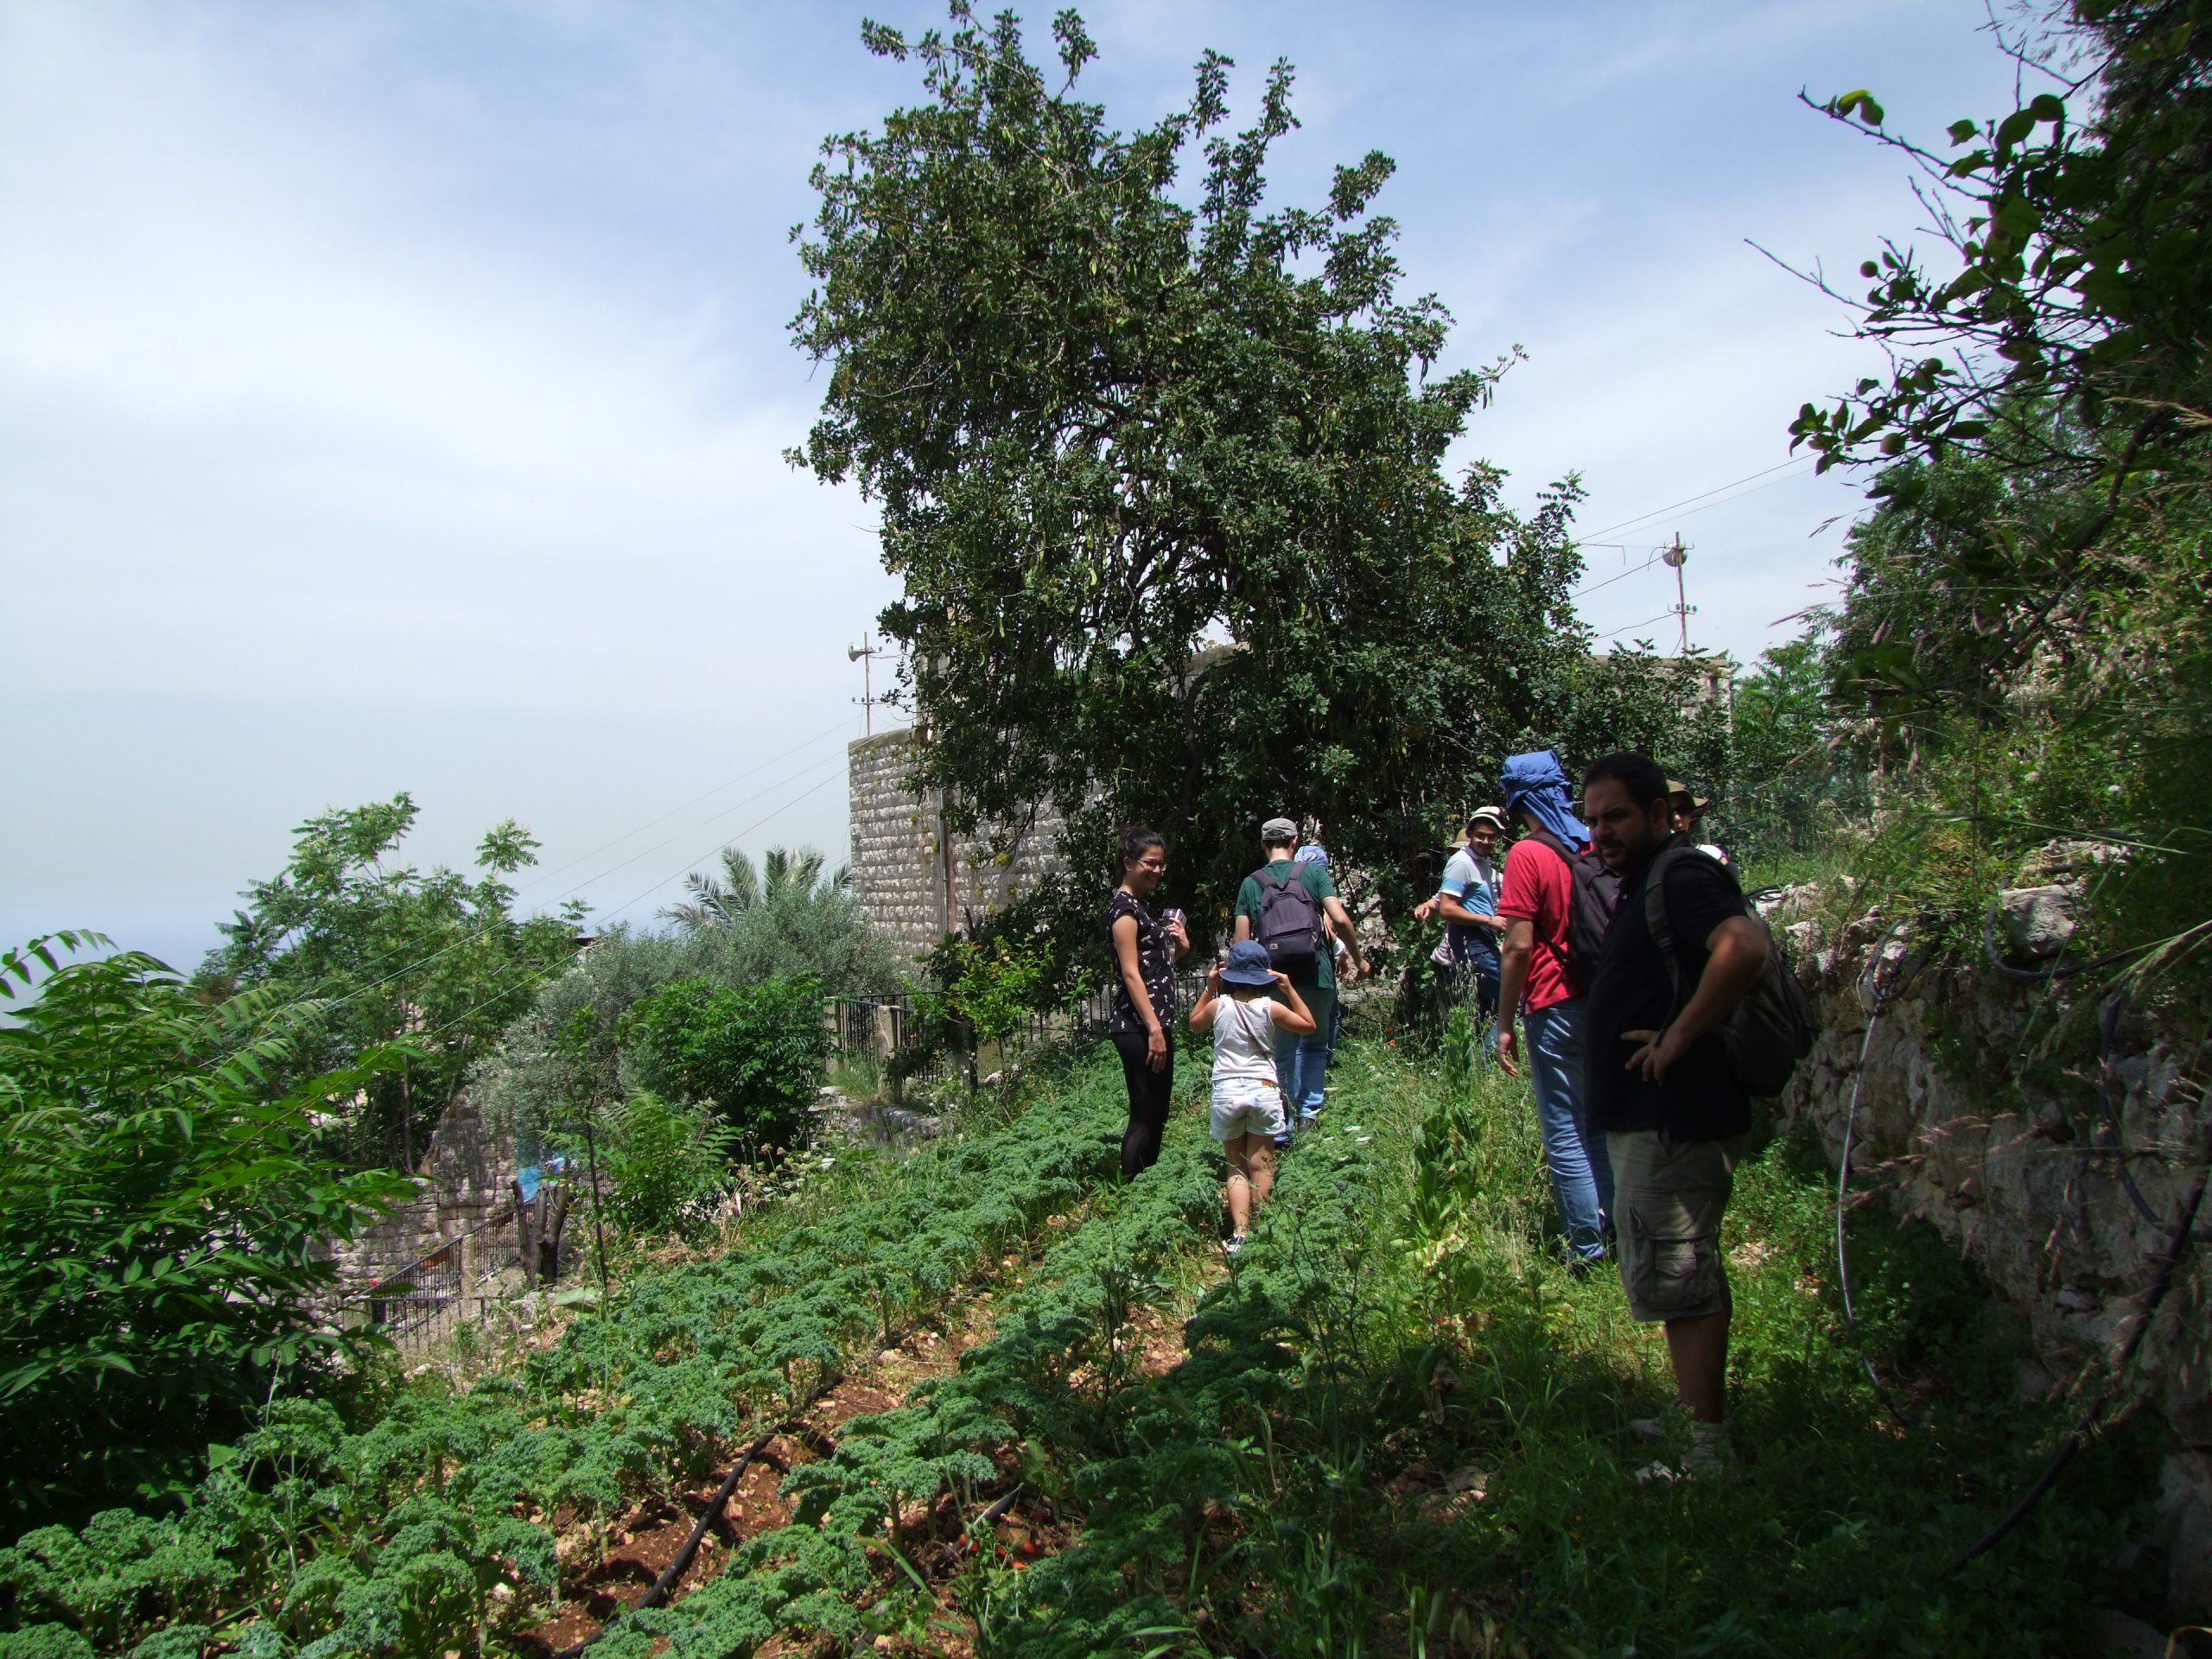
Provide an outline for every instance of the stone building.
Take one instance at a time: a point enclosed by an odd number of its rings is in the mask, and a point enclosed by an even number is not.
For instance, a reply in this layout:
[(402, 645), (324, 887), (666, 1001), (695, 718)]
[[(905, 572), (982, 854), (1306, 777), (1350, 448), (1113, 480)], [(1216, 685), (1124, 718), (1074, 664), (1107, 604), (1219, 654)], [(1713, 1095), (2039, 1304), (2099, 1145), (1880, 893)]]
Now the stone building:
[(855, 739), (849, 747), (849, 805), (853, 887), (879, 927), (915, 957), (938, 946), (948, 933), (963, 931), (1057, 867), (1056, 842), (1063, 820), (1050, 807), (1040, 808), (1026, 826), (986, 829), (968, 837), (947, 830), (941, 798), (933, 791), (918, 791), (909, 781), (918, 739), (912, 728)]

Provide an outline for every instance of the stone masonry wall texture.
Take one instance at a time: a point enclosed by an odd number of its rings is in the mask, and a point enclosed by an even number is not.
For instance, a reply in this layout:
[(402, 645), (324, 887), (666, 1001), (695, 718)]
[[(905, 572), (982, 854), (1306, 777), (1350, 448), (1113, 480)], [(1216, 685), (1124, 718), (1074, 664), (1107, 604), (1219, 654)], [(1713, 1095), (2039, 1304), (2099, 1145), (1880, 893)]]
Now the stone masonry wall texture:
[[(2120, 1020), (2109, 1057), (2097, 1054), (2094, 1000), (2085, 1009), (2091, 1034), (2032, 1065), (2054, 1029), (2053, 1014), (2098, 986), (2010, 982), (1977, 962), (1920, 962), (1919, 925), (1870, 913), (1844, 923), (1820, 912), (1813, 889), (1795, 889), (1770, 919), (1822, 1016), (1817, 1046), (1777, 1106), (1782, 1125), (1809, 1130), (1835, 1167), (1856, 1091), (1851, 1183), (1854, 1192), (1936, 1227), (1982, 1271), (1993, 1293), (2026, 1318), (2033, 1348), (2018, 1379), (2024, 1395), (2065, 1399), (2078, 1378), (2099, 1387), (2140, 1312), (2155, 1258), (2165, 1250), (2212, 1135), (2200, 1039), (2133, 1014)], [(2187, 1254), (2124, 1383), (2130, 1397), (2164, 1417), (2171, 1436), (2158, 1501), (2172, 1618), (2196, 1620), (2212, 1611), (2212, 1250), (2202, 1245)], [(2119, 1136), (2044, 1083), (2054, 1061), (2087, 1079), (2109, 1062), (2107, 1086)], [(1894, 989), (1875, 1018), (1861, 988), (1878, 957)], [(2137, 1211), (2117, 1176), (2124, 1158), (2157, 1224)], [(1968, 1081), (1975, 1072), (2010, 1077), (1996, 1090)]]
[(849, 801), (853, 886), (876, 924), (910, 956), (919, 957), (940, 944), (948, 931), (959, 931), (1001, 906), (1057, 866), (1056, 842), (1062, 819), (1046, 808), (1027, 826), (987, 826), (972, 836), (949, 836), (936, 799), (915, 790), (908, 780), (916, 753), (917, 734), (906, 728), (854, 741), (849, 747)]

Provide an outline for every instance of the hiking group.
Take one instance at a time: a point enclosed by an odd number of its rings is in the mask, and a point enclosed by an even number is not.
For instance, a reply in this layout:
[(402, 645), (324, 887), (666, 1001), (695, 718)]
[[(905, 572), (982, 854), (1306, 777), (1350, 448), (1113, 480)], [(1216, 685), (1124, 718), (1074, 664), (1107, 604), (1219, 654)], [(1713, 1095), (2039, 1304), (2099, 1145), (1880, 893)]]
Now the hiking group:
[[(1504, 805), (1476, 808), (1418, 920), (1442, 915), (1446, 931), (1432, 957), (1448, 1003), (1465, 1007), (1486, 1060), (1516, 1076), (1525, 1055), (1564, 1251), (1578, 1276), (1613, 1257), (1634, 1318), (1663, 1326), (1689, 1442), (1682, 1470), (1698, 1473), (1733, 1459), (1723, 1430), (1730, 1294), (1719, 1232), (1753, 1096), (1778, 1093), (1814, 1035), (1810, 1007), (1738, 887), (1725, 850), (1694, 836), (1707, 804), (1638, 753), (1610, 753), (1584, 770), (1579, 808), (1557, 754), (1544, 750), (1510, 757), (1499, 776)], [(1240, 1249), (1274, 1181), (1275, 1154), (1319, 1116), (1340, 1012), (1339, 983), (1365, 972), (1355, 926), (1318, 844), (1301, 845), (1297, 823), (1278, 817), (1260, 826), (1263, 864), (1242, 880), (1233, 908), (1233, 935), (1187, 1016), (1191, 1031), (1213, 1037), (1210, 1131), (1224, 1149), (1230, 1254)], [(1122, 1059), (1131, 1103), (1122, 1167), (1131, 1177), (1156, 1160), (1172, 1093), (1177, 965), (1192, 948), (1184, 913), (1150, 903), (1167, 868), (1165, 839), (1143, 829), (1123, 836), (1107, 924), (1117, 970), (1109, 1034)], [(1645, 1439), (1667, 1438), (1666, 1418), (1631, 1425)]]

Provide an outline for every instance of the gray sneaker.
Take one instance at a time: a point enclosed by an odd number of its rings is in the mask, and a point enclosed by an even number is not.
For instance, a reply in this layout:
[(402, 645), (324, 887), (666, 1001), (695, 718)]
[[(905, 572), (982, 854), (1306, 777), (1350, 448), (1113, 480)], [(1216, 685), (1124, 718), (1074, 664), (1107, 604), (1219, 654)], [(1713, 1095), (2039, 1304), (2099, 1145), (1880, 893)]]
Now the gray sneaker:
[(1651, 1443), (1662, 1443), (1672, 1439), (1690, 1425), (1691, 1421), (1687, 1406), (1678, 1397), (1653, 1416), (1630, 1420), (1628, 1431), (1633, 1440)]
[(1722, 1426), (1699, 1424), (1693, 1428), (1690, 1443), (1681, 1461), (1681, 1473), (1685, 1479), (1706, 1478), (1734, 1471), (1739, 1464), (1737, 1454)]

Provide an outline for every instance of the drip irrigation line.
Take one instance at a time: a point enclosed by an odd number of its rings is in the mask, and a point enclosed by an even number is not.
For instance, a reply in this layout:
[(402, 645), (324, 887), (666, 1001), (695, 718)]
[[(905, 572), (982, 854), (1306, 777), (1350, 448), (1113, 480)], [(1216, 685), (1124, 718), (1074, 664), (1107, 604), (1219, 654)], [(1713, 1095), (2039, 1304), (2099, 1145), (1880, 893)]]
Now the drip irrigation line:
[(2101, 1113), (2112, 1136), (2118, 1176), (2134, 1208), (2144, 1220), (2158, 1226), (2162, 1220), (2148, 1202), (2133, 1176), (2121, 1125), (2112, 1104), (2110, 1085), (2117, 1027), (2128, 1000), (2125, 987), (2114, 989), (2107, 998), (2100, 1012), (2100, 1060), (2094, 1094)]
[[(709, 1501), (677, 1554), (637, 1603), (622, 1611), (626, 1614), (659, 1606), (687, 1571), (706, 1535), (717, 1522), (751, 1464), (763, 1457), (770, 1443), (779, 1434), (796, 1432), (803, 1426), (805, 1414), (848, 1378), (842, 1370), (824, 1380), (789, 1416), (751, 1442)], [(607, 1635), (616, 1620), (610, 1618), (596, 1631), (554, 1653), (550, 1659), (577, 1659)], [(993, 1524), (1010, 1509), (1024, 1486), (1019, 1482), (979, 1516), (979, 1524)], [(888, 1348), (901, 1344), (923, 1327), (918, 1322), (886, 1336), (881, 1345)]]
[[(757, 1438), (746, 1449), (693, 1526), (683, 1546), (637, 1603), (623, 1611), (627, 1614), (659, 1606), (688, 1569), (708, 1531), (717, 1522), (747, 1469), (777, 1435), (791, 1430), (814, 1406), (846, 1379), (842, 1370), (823, 1382), (790, 1416)], [(615, 1620), (609, 1619), (600, 1630), (556, 1652), (552, 1659), (576, 1659), (605, 1637)]]
[(2162, 940), (2132, 946), (2091, 959), (2072, 963), (2059, 962), (2033, 969), (2021, 969), (2004, 961), (1997, 947), (1995, 932), (1999, 901), (1993, 899), (1983, 915), (1982, 936), (1985, 957), (1989, 965), (2003, 977), (2015, 982), (2044, 983), (2069, 978), (2142, 955), (2169, 942)]

